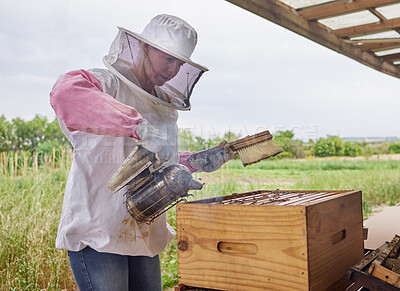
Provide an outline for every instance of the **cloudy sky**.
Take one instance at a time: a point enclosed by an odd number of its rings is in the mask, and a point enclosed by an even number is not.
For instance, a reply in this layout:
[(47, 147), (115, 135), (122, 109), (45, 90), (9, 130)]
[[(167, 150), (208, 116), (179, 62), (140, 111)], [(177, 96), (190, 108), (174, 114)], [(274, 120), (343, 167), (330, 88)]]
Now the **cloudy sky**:
[(197, 30), (199, 37), (198, 45), (192, 57), (194, 61), (210, 68), (197, 85), (192, 96), (192, 111), (181, 113), (178, 124), (182, 128), (191, 129), (197, 134), (207, 138), (215, 134), (222, 134), (228, 130), (244, 135), (267, 129), (273, 132), (277, 130), (294, 130), (297, 138), (305, 139), (337, 135), (341, 137), (358, 136), (400, 136), (400, 115), (399, 80), (374, 70), (291, 32), (223, 0), (148, 0), (144, 1), (64, 0), (1, 0), (0, 18), (0, 114), (9, 119), (20, 117), (28, 121), (38, 113), (52, 120), (55, 116), (49, 104), (49, 92), (57, 77), (70, 70), (103, 67), (102, 60), (117, 32), (117, 25), (140, 33), (150, 19), (160, 13), (174, 14), (186, 20)]

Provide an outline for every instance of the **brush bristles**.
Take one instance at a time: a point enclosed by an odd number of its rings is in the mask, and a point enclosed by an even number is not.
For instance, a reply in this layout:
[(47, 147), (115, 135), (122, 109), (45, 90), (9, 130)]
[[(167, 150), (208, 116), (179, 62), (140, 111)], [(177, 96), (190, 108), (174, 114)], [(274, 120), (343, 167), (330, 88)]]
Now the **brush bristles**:
[(283, 152), (283, 149), (276, 144), (272, 139), (240, 149), (237, 151), (240, 159), (244, 166), (250, 165), (271, 157)]

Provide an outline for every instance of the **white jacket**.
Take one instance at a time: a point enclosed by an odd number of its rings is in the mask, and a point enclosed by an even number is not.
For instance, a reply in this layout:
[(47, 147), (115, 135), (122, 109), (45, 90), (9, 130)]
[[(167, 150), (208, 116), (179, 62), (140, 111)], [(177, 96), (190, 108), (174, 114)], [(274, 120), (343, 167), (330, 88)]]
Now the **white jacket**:
[[(77, 251), (88, 246), (100, 252), (106, 252), (127, 255), (140, 255), (153, 256), (161, 252), (175, 235), (174, 230), (167, 224), (165, 212), (150, 225), (136, 222), (129, 214), (124, 203), (126, 198), (120, 191), (113, 195), (106, 185), (109, 180), (135, 146), (135, 140), (129, 137), (114, 137), (107, 135), (99, 135), (77, 131), (69, 131), (61, 119), (60, 124), (63, 131), (74, 147), (73, 160), (66, 187), (61, 218), (56, 243), (56, 248)], [(178, 114), (176, 110), (166, 107), (146, 98), (140, 98), (124, 83), (107, 70), (96, 69), (90, 71), (101, 83), (103, 91), (112, 96), (118, 101), (134, 108), (155, 127), (167, 132), (169, 145), (175, 148), (173, 157), (169, 163), (179, 163), (177, 147), (178, 130), (176, 125)]]
[(77, 251), (87, 246), (99, 251), (127, 255), (139, 255), (154, 256), (163, 250), (176, 233), (167, 223), (165, 213), (149, 225), (136, 222), (127, 211), (123, 189), (114, 194), (107, 188), (106, 184), (135, 146), (136, 126), (140, 122), (145, 119), (153, 126), (167, 133), (169, 146), (173, 147), (173, 155), (168, 164), (182, 163), (191, 169), (188, 163), (191, 153), (183, 153), (179, 156), (177, 144), (178, 134), (177, 124), (178, 110), (190, 110), (189, 98), (195, 85), (206, 69), (190, 61), (185, 61), (176, 76), (161, 87), (155, 87), (156, 97), (139, 88), (139, 83), (131, 71), (140, 49), (140, 42), (135, 36), (124, 29), (120, 29), (110, 48), (108, 55), (102, 59), (107, 69), (82, 70), (70, 72), (61, 77), (50, 94), (52, 107), (60, 121), (61, 128), (74, 147), (72, 164), (67, 183), (56, 243), (56, 248)]

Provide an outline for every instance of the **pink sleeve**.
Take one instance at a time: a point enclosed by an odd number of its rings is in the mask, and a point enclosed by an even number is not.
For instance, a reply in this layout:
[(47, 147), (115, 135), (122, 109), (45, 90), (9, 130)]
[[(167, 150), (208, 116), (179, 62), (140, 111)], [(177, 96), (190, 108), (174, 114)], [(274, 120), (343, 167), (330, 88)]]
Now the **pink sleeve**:
[(191, 172), (192, 173), (197, 172), (198, 170), (191, 167), (189, 162), (192, 155), (196, 153), (197, 152), (179, 152), (179, 164), (186, 166)]
[(101, 82), (92, 74), (84, 70), (76, 70), (65, 74), (55, 85), (50, 94), (50, 102), (58, 118), (64, 121), (65, 124), (69, 131), (81, 131), (101, 135), (122, 136), (126, 136), (139, 139), (136, 130), (137, 124), (143, 120), (142, 116), (134, 108), (119, 102), (110, 95), (103, 92)]

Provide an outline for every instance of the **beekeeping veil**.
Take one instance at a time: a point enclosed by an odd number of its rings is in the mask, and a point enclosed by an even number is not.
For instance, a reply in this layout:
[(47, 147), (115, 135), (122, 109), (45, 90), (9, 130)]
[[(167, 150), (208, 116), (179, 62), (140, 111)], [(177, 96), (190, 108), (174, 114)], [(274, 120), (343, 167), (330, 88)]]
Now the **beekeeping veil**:
[[(103, 58), (103, 62), (110, 71), (117, 76), (138, 95), (170, 107), (180, 110), (190, 110), (190, 97), (194, 87), (204, 72), (209, 69), (196, 63), (190, 59), (197, 42), (197, 33), (190, 25), (183, 20), (177, 17), (163, 14), (157, 16), (150, 21), (141, 34), (135, 33), (123, 28), (118, 27), (119, 31), (117, 36), (114, 40), (108, 54)], [(155, 86), (153, 95), (142, 89), (137, 79), (132, 71), (133, 66), (143, 57), (147, 57), (141, 52), (144, 43), (148, 44), (153, 47), (171, 56), (184, 62), (176, 76), (171, 79), (160, 86)]]

